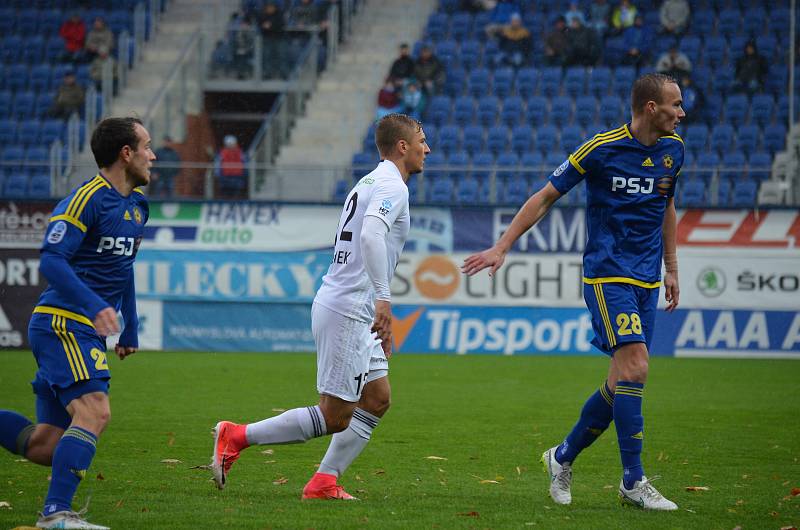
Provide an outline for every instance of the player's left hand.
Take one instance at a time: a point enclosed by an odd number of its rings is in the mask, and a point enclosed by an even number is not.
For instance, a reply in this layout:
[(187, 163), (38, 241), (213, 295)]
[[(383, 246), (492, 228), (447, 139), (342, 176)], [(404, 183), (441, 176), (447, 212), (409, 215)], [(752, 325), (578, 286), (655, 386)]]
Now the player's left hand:
[(462, 273), (471, 276), (484, 269), (490, 266), (489, 275), (490, 277), (494, 276), (495, 272), (501, 267), (504, 262), (506, 253), (493, 246), (485, 251), (472, 255), (466, 258), (461, 268)]
[(664, 276), (665, 298), (667, 305), (665, 309), (667, 312), (671, 312), (676, 309), (679, 303), (679, 296), (680, 292), (677, 272), (666, 272)]
[(119, 345), (121, 344), (115, 344), (115, 352), (122, 361), (128, 356), (133, 354), (137, 352), (138, 348), (134, 347), (130, 347)]
[(392, 354), (392, 321), (391, 302), (384, 300), (376, 300), (375, 305), (375, 316), (371, 331), (376, 333), (377, 337), (381, 342), (382, 349), (388, 360)]

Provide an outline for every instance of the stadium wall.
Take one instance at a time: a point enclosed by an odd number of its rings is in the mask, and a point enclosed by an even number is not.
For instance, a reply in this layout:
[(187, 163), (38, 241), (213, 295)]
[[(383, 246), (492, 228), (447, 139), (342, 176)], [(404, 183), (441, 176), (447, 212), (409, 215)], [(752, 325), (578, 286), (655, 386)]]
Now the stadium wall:
[[(257, 203), (154, 203), (136, 266), (142, 347), (149, 349), (239, 351), (314, 351), (310, 330), (310, 304), (330, 261), (331, 238), (339, 219), (340, 207)], [(582, 354), (592, 351), (590, 318), (583, 304), (581, 255), (585, 241), (585, 215), (581, 208), (557, 208), (522, 239), (494, 279), (482, 274), (472, 278), (461, 275), (458, 267), (466, 256), (491, 244), (506, 228), (516, 210), (503, 208), (414, 208), (410, 235), (392, 286), (395, 311), (395, 338), (397, 351), (466, 354)], [(800, 358), (800, 210), (690, 210), (679, 211), (680, 309), (672, 313), (659, 312), (652, 350), (654, 355)], [(38, 276), (38, 248), (52, 204), (0, 203), (0, 347), (27, 347), (26, 322), (44, 283)]]

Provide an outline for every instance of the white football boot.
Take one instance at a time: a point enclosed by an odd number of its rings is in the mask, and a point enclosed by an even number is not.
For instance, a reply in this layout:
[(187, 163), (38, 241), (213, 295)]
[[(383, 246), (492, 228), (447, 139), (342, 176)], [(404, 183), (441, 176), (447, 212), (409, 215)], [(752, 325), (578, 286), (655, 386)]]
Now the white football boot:
[(540, 461), (544, 466), (545, 472), (550, 476), (550, 483), (549, 492), (551, 497), (557, 504), (566, 505), (571, 504), (571, 488), (572, 472), (570, 463), (558, 464), (555, 455), (558, 445), (544, 452)]
[(95, 530), (110, 530), (110, 528), (105, 526), (97, 525), (88, 522), (82, 517), (82, 513), (64, 510), (45, 516), (42, 513), (36, 524), (36, 528), (51, 529)]
[(624, 482), (620, 482), (619, 492), (620, 502), (623, 504), (630, 504), (648, 510), (658, 510), (669, 511), (678, 509), (677, 505), (660, 494), (646, 477), (643, 476), (641, 481), (636, 481), (633, 487), (629, 490), (624, 487)]

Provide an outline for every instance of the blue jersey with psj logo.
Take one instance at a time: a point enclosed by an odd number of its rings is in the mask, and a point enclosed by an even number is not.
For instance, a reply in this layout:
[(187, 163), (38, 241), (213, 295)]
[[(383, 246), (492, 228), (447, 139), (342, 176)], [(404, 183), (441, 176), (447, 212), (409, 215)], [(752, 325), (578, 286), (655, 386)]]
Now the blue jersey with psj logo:
[[(88, 297), (99, 302), (98, 297), (107, 305), (119, 310), (125, 290), (132, 285), (134, 261), (149, 213), (147, 199), (138, 189), (126, 197), (117, 192), (102, 175), (85, 182), (59, 203), (53, 211), (41, 250), (43, 258), (47, 252), (63, 256), (77, 276), (93, 294)], [(84, 316), (90, 323), (102, 307), (86, 307), (53, 287), (49, 286), (41, 296), (34, 312), (50, 313), (55, 308), (68, 311), (60, 314), (82, 321)]]
[(674, 196), (675, 186), (684, 158), (683, 140), (676, 134), (661, 137), (653, 146), (643, 145), (634, 138), (627, 124), (618, 128), (598, 134), (578, 148), (550, 177), (550, 181), (560, 193), (565, 194), (583, 178), (586, 182), (586, 220), (588, 235), (584, 256), (584, 276), (587, 283), (621, 282), (647, 287), (658, 287), (661, 278), (662, 228), (665, 209), (669, 198)]

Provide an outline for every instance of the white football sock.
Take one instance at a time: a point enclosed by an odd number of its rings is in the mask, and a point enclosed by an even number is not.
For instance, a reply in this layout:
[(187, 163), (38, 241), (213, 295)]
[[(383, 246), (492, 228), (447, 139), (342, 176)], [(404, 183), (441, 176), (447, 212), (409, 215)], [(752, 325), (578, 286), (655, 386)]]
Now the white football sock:
[(359, 408), (355, 408), (348, 428), (341, 432), (334, 434), (328, 449), (319, 467), (318, 472), (334, 475), (338, 477), (342, 475), (354, 460), (363, 450), (369, 441), (373, 430), (379, 422), (379, 418)]
[(326, 424), (319, 406), (292, 409), (278, 415), (246, 426), (246, 437), (249, 444), (254, 445), (301, 443), (313, 438), (321, 436), (326, 434)]

